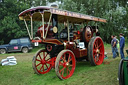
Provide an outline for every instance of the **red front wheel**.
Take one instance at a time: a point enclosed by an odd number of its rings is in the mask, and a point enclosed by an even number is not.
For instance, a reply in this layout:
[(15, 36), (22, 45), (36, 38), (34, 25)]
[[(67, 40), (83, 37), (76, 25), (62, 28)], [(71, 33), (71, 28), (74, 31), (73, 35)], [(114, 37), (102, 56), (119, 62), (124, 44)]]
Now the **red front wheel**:
[(102, 39), (99, 37), (95, 37), (91, 38), (91, 39), (88, 45), (88, 56), (90, 61), (92, 65), (98, 65), (102, 64), (102, 63), (104, 59), (104, 45)]
[(55, 66), (55, 70), (57, 75), (61, 80), (66, 79), (72, 76), (74, 72), (76, 64), (75, 56), (74, 55), (72, 51), (68, 50), (62, 50), (58, 55), (56, 59)]
[(42, 49), (40, 50), (39, 50), (33, 58), (32, 65), (34, 70), (36, 74), (44, 74), (50, 71), (52, 66), (51, 63), (52, 65), (50, 55), (46, 52), (47, 51)]

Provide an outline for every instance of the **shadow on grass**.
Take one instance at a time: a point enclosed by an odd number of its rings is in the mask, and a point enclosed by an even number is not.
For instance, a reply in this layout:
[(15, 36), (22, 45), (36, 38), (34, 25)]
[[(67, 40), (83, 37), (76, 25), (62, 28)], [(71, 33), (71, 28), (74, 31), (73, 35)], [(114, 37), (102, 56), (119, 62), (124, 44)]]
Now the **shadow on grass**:
[[(76, 62), (76, 67), (74, 73), (74, 74), (78, 74), (82, 72), (84, 71), (82, 70), (90, 70), (88, 69), (93, 67), (95, 66), (91, 66), (90, 62), (84, 61), (78, 61), (80, 62)], [(56, 75), (55, 69), (51, 69), (51, 71), (49, 72), (50, 73), (44, 74), (41, 76), (45, 75), (43, 76), (47, 77), (45, 76), (50, 77), (50, 79), (55, 79), (59, 80), (59, 79)]]

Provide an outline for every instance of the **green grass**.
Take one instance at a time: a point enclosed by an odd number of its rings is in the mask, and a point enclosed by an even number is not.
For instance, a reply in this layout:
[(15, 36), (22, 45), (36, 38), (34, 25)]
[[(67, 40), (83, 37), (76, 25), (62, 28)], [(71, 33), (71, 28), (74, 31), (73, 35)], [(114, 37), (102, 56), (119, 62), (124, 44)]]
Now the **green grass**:
[[(5, 55), (0, 54), (0, 61), (5, 58), (9, 56), (15, 56), (17, 60), (18, 64), (14, 66), (0, 66), (0, 85), (119, 85), (117, 80), (118, 74), (118, 66), (120, 59), (120, 57), (116, 58), (117, 59), (112, 59), (111, 48), (112, 47), (108, 44), (105, 44), (105, 51), (108, 52), (108, 59), (105, 59), (104, 62), (110, 62), (110, 64), (103, 64), (99, 66), (91, 66), (89, 62), (81, 61), (76, 63), (76, 68), (74, 73), (73, 76), (68, 79), (64, 80), (63, 81), (59, 79), (56, 75), (55, 71), (53, 68), (49, 73), (42, 75), (40, 75), (34, 74), (32, 67), (32, 59), (36, 52), (39, 48), (36, 48), (29, 53), (24, 54), (22, 53), (15, 53), (3, 54)], [(128, 45), (126, 45), (125, 49), (128, 48)], [(126, 53), (125, 54), (126, 56)]]

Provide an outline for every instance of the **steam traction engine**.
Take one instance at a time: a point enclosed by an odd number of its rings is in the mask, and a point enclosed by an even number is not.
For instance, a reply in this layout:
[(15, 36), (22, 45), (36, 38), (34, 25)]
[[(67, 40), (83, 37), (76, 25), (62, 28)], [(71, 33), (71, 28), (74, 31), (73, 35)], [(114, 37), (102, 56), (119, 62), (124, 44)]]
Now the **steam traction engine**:
[[(19, 14), (19, 18), (20, 20), (24, 20), (29, 36), (32, 42), (40, 43), (45, 45), (45, 48), (38, 51), (34, 57), (33, 58), (32, 65), (35, 72), (35, 73), (39, 74), (43, 74), (47, 73), (52, 69), (50, 68), (55, 68), (55, 71), (58, 77), (63, 80), (64, 79), (66, 79), (72, 76), (74, 72), (76, 64), (76, 60), (79, 59), (85, 59), (90, 61), (93, 66), (102, 64), (104, 57), (104, 45), (102, 39), (97, 35), (99, 35), (97, 26), (88, 26), (88, 24), (86, 24), (90, 21), (101, 22), (106, 22), (106, 20), (104, 19), (99, 18), (87, 15), (76, 13), (58, 9), (41, 6), (38, 7), (36, 7), (28, 9), (24, 11)], [(42, 24), (38, 29), (36, 33), (36, 37), (34, 39), (33, 36), (33, 21), (40, 21)], [(75, 31), (75, 24), (80, 25), (84, 23), (87, 25), (79, 30)], [(31, 21), (31, 32), (30, 32), (26, 21)], [(59, 23), (64, 25), (60, 28), (58, 25)]]

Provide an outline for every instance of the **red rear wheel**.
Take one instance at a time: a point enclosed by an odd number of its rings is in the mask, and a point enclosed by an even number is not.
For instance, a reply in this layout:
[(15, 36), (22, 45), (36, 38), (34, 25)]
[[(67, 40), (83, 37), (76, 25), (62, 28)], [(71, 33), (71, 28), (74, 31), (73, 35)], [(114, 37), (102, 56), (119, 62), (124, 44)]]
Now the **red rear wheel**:
[(32, 65), (35, 72), (35, 73), (40, 74), (44, 74), (50, 71), (52, 66), (51, 64), (51, 60), (50, 56), (45, 50), (41, 49), (42, 50), (39, 50), (33, 58)]
[(83, 33), (83, 38), (84, 42), (88, 43), (92, 37), (93, 36), (92, 29), (90, 26), (88, 26), (84, 28)]
[(102, 39), (99, 37), (93, 37), (90, 41), (88, 45), (88, 56), (90, 61), (92, 65), (98, 65), (102, 64), (102, 63), (104, 59), (104, 45)]
[(58, 55), (56, 59), (55, 66), (55, 70), (58, 77), (63, 80), (64, 79), (66, 79), (72, 76), (74, 72), (76, 63), (75, 57), (72, 51), (68, 50), (62, 50)]

